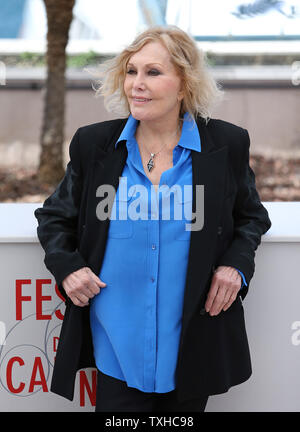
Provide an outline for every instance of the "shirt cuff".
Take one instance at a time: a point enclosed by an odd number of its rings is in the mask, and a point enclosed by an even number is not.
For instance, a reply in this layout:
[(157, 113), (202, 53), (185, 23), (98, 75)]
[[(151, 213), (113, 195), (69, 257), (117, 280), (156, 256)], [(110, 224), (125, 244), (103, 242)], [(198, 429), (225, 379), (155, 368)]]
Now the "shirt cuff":
[(241, 289), (245, 286), (247, 286), (246, 280), (244, 275), (239, 269), (235, 268), (240, 274), (242, 278), (242, 284), (240, 289)]

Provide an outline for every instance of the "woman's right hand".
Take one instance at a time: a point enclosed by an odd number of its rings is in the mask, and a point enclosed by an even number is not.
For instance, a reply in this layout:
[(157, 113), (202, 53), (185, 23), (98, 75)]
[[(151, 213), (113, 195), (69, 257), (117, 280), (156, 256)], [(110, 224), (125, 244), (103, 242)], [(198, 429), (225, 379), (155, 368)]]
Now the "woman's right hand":
[(83, 307), (89, 305), (89, 300), (99, 293), (101, 288), (105, 287), (106, 283), (100, 280), (92, 270), (88, 267), (84, 267), (70, 274), (62, 281), (62, 285), (66, 293), (73, 303), (74, 305)]

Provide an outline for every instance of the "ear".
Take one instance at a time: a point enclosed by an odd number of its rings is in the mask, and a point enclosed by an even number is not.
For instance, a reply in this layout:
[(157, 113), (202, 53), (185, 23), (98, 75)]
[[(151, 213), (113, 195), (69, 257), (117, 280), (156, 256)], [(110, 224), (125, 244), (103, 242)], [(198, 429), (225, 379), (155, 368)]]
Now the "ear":
[(184, 91), (182, 90), (178, 92), (177, 99), (178, 101), (182, 101), (184, 97)]
[(184, 97), (184, 92), (183, 83), (181, 79), (181, 83), (180, 88), (178, 92), (177, 99), (178, 101), (182, 101)]

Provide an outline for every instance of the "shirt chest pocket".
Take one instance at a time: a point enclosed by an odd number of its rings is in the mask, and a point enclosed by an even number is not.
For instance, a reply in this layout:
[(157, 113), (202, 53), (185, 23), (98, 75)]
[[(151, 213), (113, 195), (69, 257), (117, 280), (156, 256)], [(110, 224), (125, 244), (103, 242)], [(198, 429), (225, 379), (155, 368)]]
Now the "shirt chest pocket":
[(121, 239), (130, 238), (133, 236), (133, 222), (130, 218), (130, 216), (128, 213), (128, 207), (133, 198), (132, 196), (128, 197), (127, 195), (121, 196), (117, 192), (115, 199), (112, 210), (108, 232), (108, 237), (111, 238)]

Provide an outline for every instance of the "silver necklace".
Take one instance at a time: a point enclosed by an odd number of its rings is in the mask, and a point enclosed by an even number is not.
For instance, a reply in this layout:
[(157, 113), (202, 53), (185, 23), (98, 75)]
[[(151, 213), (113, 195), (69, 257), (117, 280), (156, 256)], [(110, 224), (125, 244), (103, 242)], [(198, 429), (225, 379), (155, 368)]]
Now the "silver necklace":
[[(154, 168), (154, 157), (158, 154), (159, 154), (161, 150), (165, 147), (166, 144), (164, 144), (161, 149), (157, 152), (155, 153), (149, 152), (145, 144), (145, 147), (147, 151), (151, 155), (149, 160), (147, 164), (147, 168), (150, 173), (153, 168)], [(175, 136), (180, 128), (180, 124), (179, 124), (177, 129), (173, 136)]]

